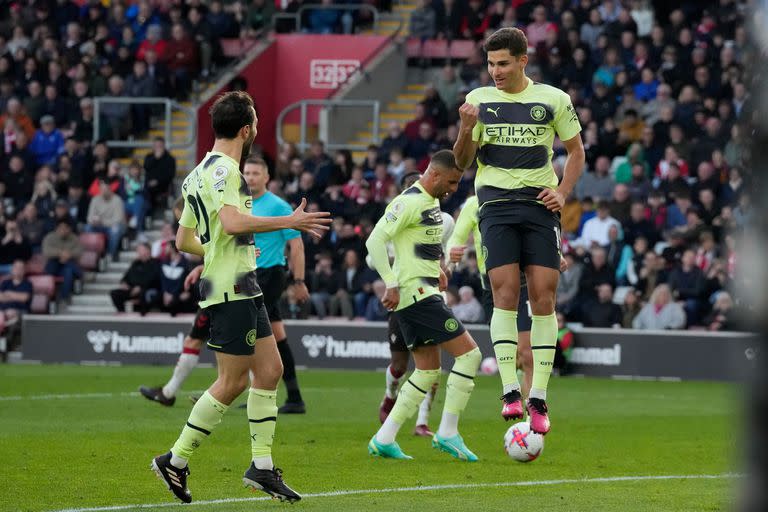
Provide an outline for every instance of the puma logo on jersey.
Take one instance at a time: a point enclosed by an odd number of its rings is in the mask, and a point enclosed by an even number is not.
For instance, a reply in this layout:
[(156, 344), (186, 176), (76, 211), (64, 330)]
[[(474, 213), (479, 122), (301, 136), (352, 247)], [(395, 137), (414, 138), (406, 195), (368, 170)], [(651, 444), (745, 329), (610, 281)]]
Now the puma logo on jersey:
[(498, 111), (499, 111), (501, 107), (497, 107), (495, 110), (488, 107), (487, 107), (486, 111), (489, 112), (493, 113), (497, 118), (498, 116)]

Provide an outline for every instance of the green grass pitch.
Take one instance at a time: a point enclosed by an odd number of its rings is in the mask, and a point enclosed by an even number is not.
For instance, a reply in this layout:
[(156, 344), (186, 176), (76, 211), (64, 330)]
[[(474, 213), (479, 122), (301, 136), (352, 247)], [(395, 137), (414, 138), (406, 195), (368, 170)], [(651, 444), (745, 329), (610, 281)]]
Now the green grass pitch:
[[(172, 409), (149, 402), (134, 392), (140, 384), (164, 383), (172, 369), (151, 367), (4, 366), (0, 366), (0, 507), (1, 511), (50, 511), (66, 509), (140, 510), (121, 506), (146, 505), (141, 510), (241, 511), (250, 510), (345, 511), (485, 511), (510, 510), (583, 511), (730, 511), (740, 482), (738, 454), (742, 453), (740, 388), (720, 383), (618, 381), (599, 379), (561, 378), (551, 381), (549, 402), (553, 427), (541, 458), (529, 464), (516, 463), (503, 452), (502, 439), (507, 426), (500, 418), (498, 377), (478, 377), (475, 392), (459, 426), (468, 445), (481, 459), (477, 464), (461, 463), (431, 448), (428, 440), (411, 436), (412, 425), (405, 425), (398, 439), (405, 452), (415, 457), (414, 461), (394, 461), (371, 458), (365, 444), (378, 427), (377, 409), (383, 390), (383, 374), (371, 372), (303, 371), (299, 376), (309, 411), (306, 416), (284, 416), (278, 421), (274, 452), (275, 463), (284, 469), (286, 481), (300, 493), (313, 494), (294, 506), (262, 500), (241, 486), (241, 476), (249, 463), (250, 449), (246, 411), (232, 407), (219, 427), (191, 460), (190, 488), (195, 502), (225, 501), (181, 506), (148, 468), (152, 456), (168, 451), (192, 408), (186, 392), (203, 389), (214, 379), (214, 369), (195, 370)], [(444, 397), (442, 387), (431, 416), (432, 427), (437, 427)], [(613, 478), (669, 475), (694, 477), (663, 479)], [(441, 485), (445, 488), (414, 491), (406, 488)]]

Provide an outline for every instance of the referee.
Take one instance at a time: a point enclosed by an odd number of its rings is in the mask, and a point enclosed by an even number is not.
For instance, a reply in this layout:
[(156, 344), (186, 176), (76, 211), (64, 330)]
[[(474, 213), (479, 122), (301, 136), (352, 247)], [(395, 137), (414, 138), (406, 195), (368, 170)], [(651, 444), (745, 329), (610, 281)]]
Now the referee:
[[(284, 230), (254, 234), (255, 244), (261, 252), (257, 260), (257, 280), (263, 292), (265, 305), (284, 368), (283, 379), (287, 389), (287, 401), (278, 411), (281, 414), (304, 414), (306, 410), (299, 387), (296, 375), (295, 363), (278, 305), (282, 294), (287, 284), (287, 274), (285, 250), (286, 243), (289, 247), (290, 268), (292, 272), (295, 294), (298, 301), (305, 302), (310, 296), (304, 281), (305, 265), (304, 245), (299, 231), (284, 228)], [(288, 203), (268, 190), (269, 170), (265, 160), (251, 155), (245, 162), (243, 174), (252, 196), (252, 215), (266, 217), (290, 215), (293, 210)]]

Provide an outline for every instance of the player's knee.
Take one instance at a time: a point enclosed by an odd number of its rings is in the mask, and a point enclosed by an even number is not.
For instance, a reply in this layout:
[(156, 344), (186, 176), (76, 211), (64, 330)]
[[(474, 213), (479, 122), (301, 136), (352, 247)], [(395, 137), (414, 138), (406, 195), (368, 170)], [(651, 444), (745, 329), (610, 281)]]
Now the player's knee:
[(454, 369), (459, 372), (474, 377), (476, 374), (482, 359), (482, 355), (478, 347), (474, 347), (473, 349), (457, 357), (454, 364)]
[(409, 356), (409, 352), (392, 352), (391, 362), (391, 366), (394, 374), (399, 375), (405, 374), (408, 368)]
[(183, 346), (184, 349), (201, 351), (200, 350), (202, 347), (202, 340), (194, 338), (188, 336), (184, 339)]

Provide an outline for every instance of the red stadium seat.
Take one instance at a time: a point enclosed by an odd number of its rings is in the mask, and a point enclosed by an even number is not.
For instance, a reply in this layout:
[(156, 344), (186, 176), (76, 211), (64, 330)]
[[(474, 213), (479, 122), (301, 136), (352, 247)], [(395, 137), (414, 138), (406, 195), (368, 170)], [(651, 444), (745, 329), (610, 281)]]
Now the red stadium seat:
[(81, 268), (86, 271), (98, 271), (99, 267), (99, 262), (100, 258), (99, 254), (95, 251), (89, 250), (84, 250), (79, 259), (78, 263)]
[(471, 40), (453, 40), (450, 46), (449, 54), (452, 59), (467, 59), (475, 53), (476, 49), (476, 43)]
[(45, 265), (46, 261), (42, 254), (34, 254), (30, 260), (26, 264), (26, 273), (28, 276), (35, 275), (39, 275), (44, 273)]
[(446, 40), (425, 40), (422, 45), (420, 38), (410, 38), (407, 43), (407, 56), (410, 58), (419, 58), (442, 59), (448, 57), (448, 44)]
[(221, 46), (223, 55), (230, 58), (241, 57), (256, 45), (257, 39), (250, 38), (246, 39), (234, 38), (229, 38), (227, 39), (220, 39)]
[(81, 233), (79, 236), (80, 243), (84, 250), (89, 251), (94, 251), (100, 256), (105, 253), (106, 245), (106, 241), (104, 235), (100, 233)]
[(32, 284), (34, 293), (37, 294), (42, 294), (51, 299), (54, 298), (56, 290), (56, 285), (54, 276), (48, 275), (38, 275), (36, 276), (29, 276), (28, 278)]
[(50, 314), (50, 306), (51, 302), (49, 297), (44, 294), (37, 294), (37, 293), (33, 295), (30, 307), (30, 312), (33, 314)]

